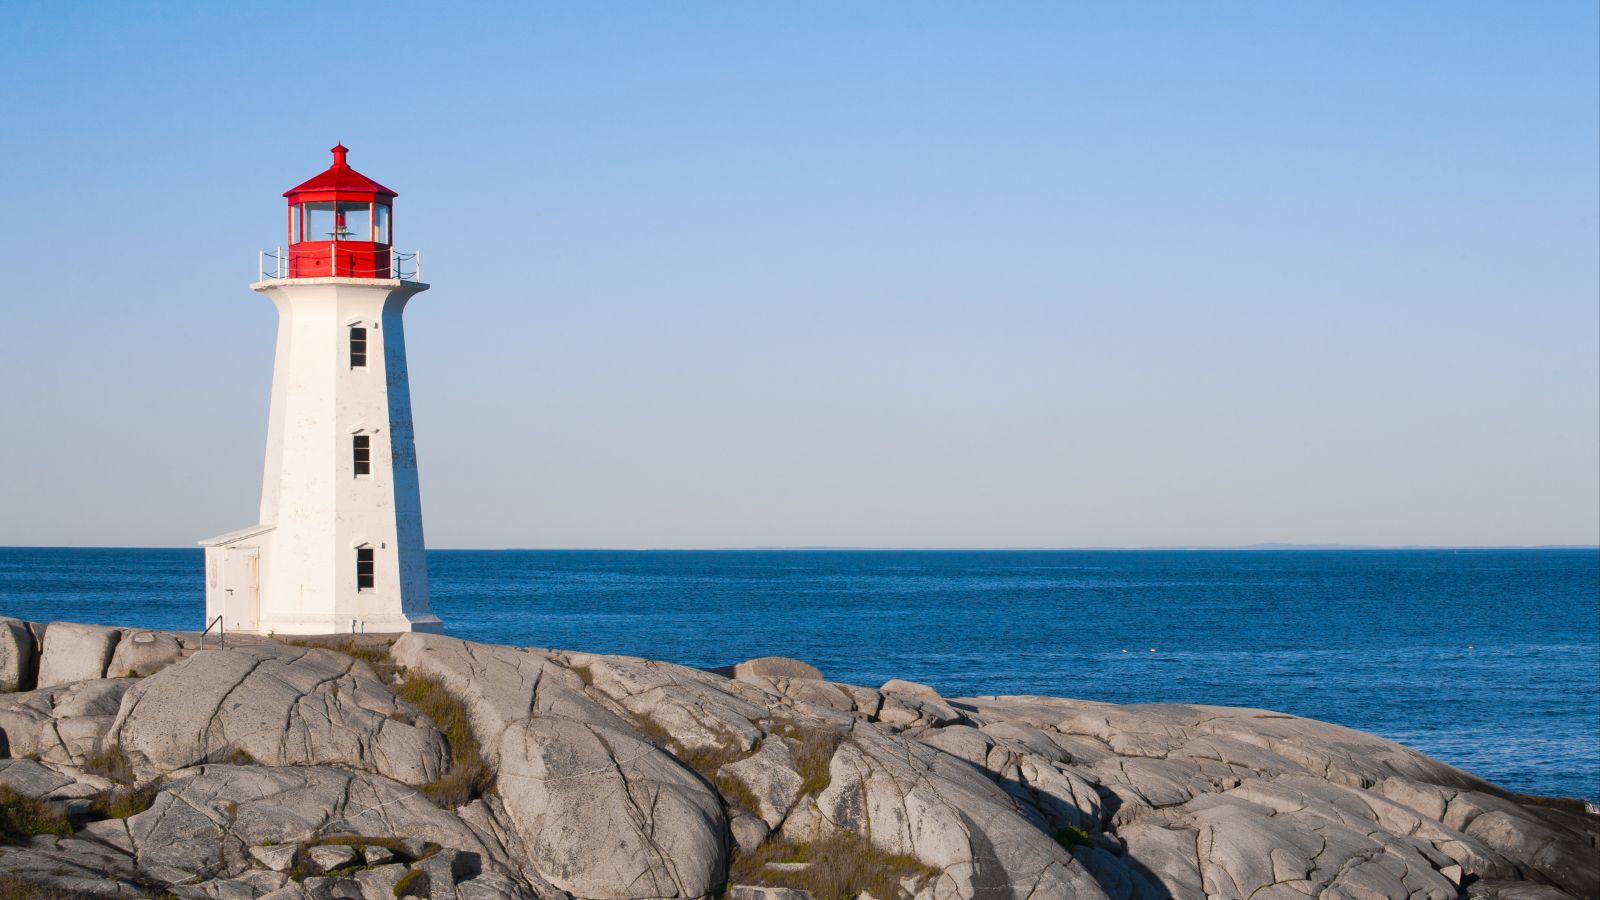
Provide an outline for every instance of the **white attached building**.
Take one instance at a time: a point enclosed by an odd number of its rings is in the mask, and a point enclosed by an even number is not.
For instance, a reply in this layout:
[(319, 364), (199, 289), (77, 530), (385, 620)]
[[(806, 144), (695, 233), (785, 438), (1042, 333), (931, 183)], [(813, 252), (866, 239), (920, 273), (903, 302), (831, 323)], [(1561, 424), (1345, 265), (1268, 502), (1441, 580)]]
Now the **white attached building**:
[(263, 257), (261, 280), (250, 286), (273, 301), (279, 319), (259, 524), (205, 541), (206, 621), (233, 633), (320, 634), (353, 632), (440, 631), (441, 623), (430, 609), (402, 315), (408, 300), (429, 287), (417, 280), (417, 255), (395, 253), (391, 235), (394, 192), (348, 167), (343, 145), (335, 147), (333, 167), (289, 192), (289, 247)]

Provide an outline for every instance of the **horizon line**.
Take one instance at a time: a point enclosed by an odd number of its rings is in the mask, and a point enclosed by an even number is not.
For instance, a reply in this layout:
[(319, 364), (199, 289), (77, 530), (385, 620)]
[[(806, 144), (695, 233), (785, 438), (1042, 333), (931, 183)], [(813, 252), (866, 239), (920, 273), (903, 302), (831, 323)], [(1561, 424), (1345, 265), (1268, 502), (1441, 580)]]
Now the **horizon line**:
[[(456, 552), (841, 552), (1177, 552), (1371, 551), (1434, 550), (1439, 551), (1600, 550), (1600, 544), (1508, 544), (1452, 545), (1408, 544), (1399, 545), (1326, 543), (1322, 544), (1303, 544), (1280, 542), (1263, 542), (1243, 545), (1137, 545), (1045, 546), (871, 546), (849, 545), (770, 545), (695, 547), (643, 547), (627, 548), (588, 546), (560, 547), (424, 547), (428, 550)], [(124, 545), (0, 545), (0, 550), (166, 550), (203, 549), (198, 546)]]

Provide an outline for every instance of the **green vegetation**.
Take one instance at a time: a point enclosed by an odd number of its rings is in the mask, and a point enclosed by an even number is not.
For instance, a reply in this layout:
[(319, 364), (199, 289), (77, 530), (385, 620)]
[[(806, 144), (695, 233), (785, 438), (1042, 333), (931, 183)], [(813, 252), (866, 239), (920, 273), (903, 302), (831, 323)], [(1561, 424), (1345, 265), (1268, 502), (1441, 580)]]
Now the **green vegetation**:
[(90, 811), (93, 818), (104, 819), (112, 818), (122, 819), (144, 812), (151, 807), (160, 789), (154, 781), (138, 787), (126, 786), (117, 786), (94, 797), (90, 802)]
[(406, 842), (399, 838), (345, 834), (347, 835), (324, 835), (307, 840), (302, 845), (307, 848), (322, 845), (339, 845), (356, 847), (364, 853), (367, 847), (382, 847), (394, 853), (398, 860), (407, 864), (432, 856), (441, 849), (440, 845), (430, 842), (424, 842), (420, 854), (414, 855), (405, 849)]
[(843, 738), (841, 733), (831, 728), (806, 728), (790, 720), (784, 720), (776, 723), (775, 731), (796, 742), (794, 756), (796, 770), (803, 780), (799, 791), (802, 796), (818, 794), (831, 783), (830, 766), (833, 757)]
[(56, 804), (28, 797), (17, 792), (8, 785), (0, 783), (0, 844), (18, 844), (33, 836), (46, 834), (66, 836), (73, 834), (73, 828), (64, 810)]
[(115, 744), (103, 745), (99, 753), (84, 762), (84, 769), (91, 773), (100, 775), (120, 784), (129, 784), (134, 780), (131, 767), (119, 745)]
[[(799, 844), (773, 839), (752, 853), (735, 859), (729, 870), (729, 883), (784, 887), (810, 891), (815, 900), (852, 900), (864, 891), (884, 900), (903, 896), (902, 879), (920, 881), (936, 876), (938, 871), (907, 855), (885, 853), (852, 832), (840, 831), (818, 841)], [(803, 870), (789, 871), (767, 869), (767, 863), (807, 863)]]
[(1092, 843), (1087, 832), (1074, 826), (1063, 826), (1055, 831), (1052, 835), (1056, 842), (1069, 851), (1075, 846), (1088, 846)]
[(493, 773), (483, 760), (480, 746), (472, 730), (465, 706), (436, 677), (406, 671), (396, 692), (399, 697), (411, 703), (431, 719), (444, 734), (450, 747), (451, 763), (449, 770), (439, 779), (423, 786), (422, 791), (434, 802), (447, 807), (455, 807), (482, 796), (488, 791), (493, 781)]
[(411, 870), (394, 885), (393, 891), (394, 897), (427, 897), (430, 892), (430, 888), (426, 874), (420, 870)]
[(387, 639), (371, 639), (360, 641), (353, 637), (328, 637), (287, 640), (283, 643), (293, 646), (334, 651), (368, 663), (379, 678), (386, 683), (395, 683), (402, 668), (393, 662), (388, 652), (390, 644)]
[(386, 640), (374, 639), (363, 641), (354, 638), (290, 639), (289, 645), (329, 650), (350, 656), (370, 665), (380, 680), (390, 685), (396, 696), (410, 703), (430, 719), (446, 738), (451, 752), (451, 767), (438, 780), (422, 786), (422, 792), (434, 802), (445, 807), (454, 808), (489, 793), (495, 775), (484, 762), (480, 745), (472, 730), (465, 706), (436, 677), (409, 671), (393, 662), (388, 652), (389, 644)]
[(392, 852), (396, 862), (407, 865), (431, 856), (440, 851), (440, 845), (430, 842), (423, 843), (420, 854), (413, 854), (406, 849), (406, 842), (399, 838), (350, 834), (334, 834), (314, 837), (296, 844), (294, 857), (289, 873), (291, 880), (298, 882), (314, 874), (309, 852), (313, 847), (325, 845), (349, 846), (359, 851), (361, 855), (358, 859), (322, 874), (331, 875), (345, 875), (370, 867), (364, 862), (368, 847), (382, 847)]
[(654, 720), (644, 714), (630, 713), (631, 724), (654, 746), (672, 755), (712, 785), (730, 812), (741, 810), (758, 813), (760, 805), (753, 793), (738, 779), (720, 772), (721, 767), (751, 755), (735, 744), (723, 743), (711, 748), (699, 747), (691, 749), (684, 746)]
[(743, 782), (732, 776), (713, 771), (708, 775), (702, 773), (714, 786), (726, 805), (732, 810), (742, 810), (752, 813), (760, 813), (760, 802)]
[(732, 810), (759, 811), (759, 803), (756, 797), (742, 781), (720, 771), (723, 766), (749, 756), (736, 745), (722, 744), (714, 748), (685, 749), (669, 738), (669, 746), (664, 748), (714, 786), (726, 806)]

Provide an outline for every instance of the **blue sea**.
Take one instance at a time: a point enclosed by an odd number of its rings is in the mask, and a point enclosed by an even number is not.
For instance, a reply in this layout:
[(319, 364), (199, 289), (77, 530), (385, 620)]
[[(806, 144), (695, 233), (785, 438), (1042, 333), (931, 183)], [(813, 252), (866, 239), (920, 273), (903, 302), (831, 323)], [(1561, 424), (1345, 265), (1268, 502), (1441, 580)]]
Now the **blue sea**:
[[(1520, 792), (1600, 799), (1600, 550), (1103, 551), (429, 551), (433, 606), (453, 635), (482, 641), (637, 655), (711, 667), (761, 655), (789, 655), (817, 664), (829, 678), (871, 686), (898, 676), (934, 685), (947, 696), (1032, 693), (1130, 703), (1167, 701), (1262, 707), (1335, 722), (1392, 738)], [(201, 553), (194, 549), (0, 549), (0, 615), (195, 631), (202, 620)]]

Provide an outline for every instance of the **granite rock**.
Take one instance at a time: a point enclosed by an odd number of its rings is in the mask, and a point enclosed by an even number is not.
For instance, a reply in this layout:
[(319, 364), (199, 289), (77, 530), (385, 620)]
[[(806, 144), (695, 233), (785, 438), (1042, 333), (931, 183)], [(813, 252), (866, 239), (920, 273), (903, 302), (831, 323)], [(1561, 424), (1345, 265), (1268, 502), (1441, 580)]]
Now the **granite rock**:
[(56, 767), (81, 767), (97, 754), (104, 736), (112, 725), (123, 697), (137, 683), (132, 679), (98, 679), (73, 682), (32, 691), (0, 695), (0, 756), (33, 758)]
[(127, 695), (106, 739), (118, 747), (141, 780), (197, 764), (241, 758), (270, 766), (343, 765), (417, 785), (435, 780), (448, 768), (448, 746), (439, 731), (409, 704), (397, 699), (365, 663), (334, 651), (279, 645), (252, 645), (237, 648), (204, 650), (137, 683)]
[(115, 628), (53, 621), (45, 629), (38, 669), (37, 687), (43, 689), (78, 681), (104, 678), (121, 631)]
[(107, 674), (113, 677), (141, 677), (150, 675), (178, 661), (182, 655), (183, 645), (177, 637), (169, 633), (150, 631), (130, 631), (123, 634), (117, 644), (106, 669)]
[(704, 782), (667, 753), (631, 733), (547, 715), (525, 720), (505, 731), (500, 750), (499, 794), (534, 868), (552, 884), (579, 897), (637, 900), (648, 898), (695, 898), (709, 894), (719, 885), (725, 872), (727, 824), (717, 795)]
[(29, 623), (9, 617), (0, 617), (0, 692), (8, 692), (32, 690), (36, 686), (37, 670), (37, 649)]
[[(882, 854), (907, 856), (935, 874), (907, 877), (891, 900), (1113, 898), (1117, 900), (1343, 898), (1530, 900), (1600, 897), (1600, 817), (1537, 804), (1400, 745), (1338, 726), (1266, 711), (1176, 704), (1120, 705), (1046, 697), (943, 698), (928, 687), (894, 680), (877, 689), (824, 681), (790, 666), (754, 660), (737, 678), (636, 658), (490, 646), (419, 633), (394, 640), (393, 661), (437, 680), (461, 702), (496, 779), (493, 792), (446, 810), (418, 789), (446, 772), (451, 757), (443, 734), (363, 663), (338, 653), (252, 638), (188, 654), (180, 636), (54, 624), (44, 634), (55, 655), (44, 688), (0, 694), (0, 782), (32, 798), (82, 809), (113, 782), (86, 769), (92, 756), (118, 753), (155, 797), (147, 810), (0, 848), (0, 872), (57, 888), (131, 897), (156, 889), (184, 898), (388, 898), (403, 878), (414, 895), (460, 900), (497, 897), (632, 900), (709, 897), (727, 883), (730, 856), (779, 840), (801, 843), (847, 830)], [(25, 672), (36, 629), (0, 619), (0, 678)], [(726, 895), (776, 900), (805, 895), (744, 876)], [(143, 676), (104, 679), (107, 665)]]
[(822, 680), (822, 673), (814, 665), (786, 657), (768, 656), (748, 660), (733, 665), (733, 675), (735, 679), (746, 680), (755, 677), (788, 678), (795, 679)]

